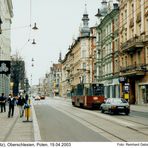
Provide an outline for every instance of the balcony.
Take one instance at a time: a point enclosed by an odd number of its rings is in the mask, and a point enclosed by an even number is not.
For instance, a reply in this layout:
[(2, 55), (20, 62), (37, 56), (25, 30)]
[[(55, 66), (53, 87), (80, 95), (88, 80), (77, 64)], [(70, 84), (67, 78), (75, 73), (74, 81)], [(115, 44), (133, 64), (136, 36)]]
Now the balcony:
[(144, 46), (144, 40), (145, 36), (136, 36), (132, 38), (121, 45), (121, 48), (123, 52), (128, 52), (133, 51), (137, 49), (143, 48)]
[(144, 76), (145, 74), (146, 69), (146, 65), (144, 64), (140, 64), (136, 65), (131, 65), (124, 67), (122, 67), (120, 68), (121, 76), (133, 76), (131, 75), (138, 76)]

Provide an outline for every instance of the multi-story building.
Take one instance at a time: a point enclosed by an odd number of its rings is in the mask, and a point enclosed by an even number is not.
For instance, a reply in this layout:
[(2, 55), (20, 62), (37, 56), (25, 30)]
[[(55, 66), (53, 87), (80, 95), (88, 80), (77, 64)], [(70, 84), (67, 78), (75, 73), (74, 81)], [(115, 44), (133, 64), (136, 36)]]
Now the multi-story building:
[(80, 83), (92, 83), (93, 80), (94, 82), (94, 76), (93, 71), (94, 67), (93, 60), (94, 59), (95, 43), (94, 28), (89, 29), (89, 20), (87, 10), (85, 5), (85, 9), (82, 20), (83, 21), (83, 25), (81, 29), (80, 30), (80, 36), (75, 40), (74, 40), (72, 44), (69, 48), (69, 50), (62, 62), (63, 67), (62, 70), (62, 91), (64, 96), (69, 96), (72, 88), (73, 87)]
[[(7, 68), (7, 64), (3, 61), (10, 61), (11, 45), (10, 33), (11, 31), (11, 19), (13, 16), (12, 0), (1, 0), (0, 3), (0, 62), (4, 64), (1, 65), (1, 72), (5, 69), (6, 70)], [(10, 79), (9, 74), (5, 74), (1, 73), (0, 75), (0, 93), (5, 93), (5, 95), (8, 95), (10, 91)]]
[(121, 44), (120, 51), (120, 67), (121, 85), (121, 94), (128, 98), (130, 103), (135, 104), (133, 103), (139, 104), (148, 103), (148, 1), (144, 0), (120, 0), (120, 23), (119, 28), (120, 46)]
[(50, 74), (49, 75), (51, 79), (50, 80), (50, 85), (52, 90), (51, 91), (52, 95), (57, 96), (61, 96), (61, 86), (62, 72), (62, 66), (59, 62), (58, 64), (53, 64), (53, 65), (50, 69)]
[(104, 92), (105, 97), (108, 98), (113, 97), (111, 98), (120, 97), (120, 92), (119, 73), (119, 37), (118, 33), (119, 27), (118, 28), (119, 20), (119, 10), (118, 3), (114, 3), (111, 1), (107, 2), (106, 0), (103, 0), (101, 9), (98, 9), (98, 12), (96, 16), (98, 17), (99, 21), (99, 23), (97, 27), (97, 37), (96, 58), (96, 62), (95, 81), (98, 82), (103, 83), (105, 87)]

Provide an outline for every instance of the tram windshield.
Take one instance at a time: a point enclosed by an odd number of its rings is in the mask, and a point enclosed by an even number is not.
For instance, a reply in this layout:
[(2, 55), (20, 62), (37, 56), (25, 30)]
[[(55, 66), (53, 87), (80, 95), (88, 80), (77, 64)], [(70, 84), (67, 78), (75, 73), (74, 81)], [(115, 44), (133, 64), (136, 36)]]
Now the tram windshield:
[(90, 96), (100, 96), (104, 95), (104, 85), (102, 84), (89, 84), (87, 87), (83, 84), (78, 84), (76, 88), (72, 91), (72, 96), (78, 95), (79, 96), (85, 95)]

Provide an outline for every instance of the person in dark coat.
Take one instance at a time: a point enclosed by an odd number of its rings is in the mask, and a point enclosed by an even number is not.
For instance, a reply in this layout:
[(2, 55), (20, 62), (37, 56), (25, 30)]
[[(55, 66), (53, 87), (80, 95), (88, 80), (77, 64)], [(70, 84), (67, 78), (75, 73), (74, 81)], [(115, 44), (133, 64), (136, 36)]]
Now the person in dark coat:
[(16, 103), (16, 101), (15, 97), (12, 96), (14, 95), (10, 94), (8, 99), (9, 109), (8, 114), (8, 118), (10, 118), (10, 114), (12, 118), (14, 114), (14, 107)]
[(20, 95), (18, 99), (17, 106), (18, 104), (19, 109), (20, 117), (23, 117), (24, 113), (24, 106), (25, 102), (26, 102), (24, 97), (22, 96), (24, 95)]
[(1, 111), (2, 113), (4, 109), (4, 112), (6, 112), (6, 96), (5, 98), (4, 93), (2, 93), (0, 97), (0, 101)]

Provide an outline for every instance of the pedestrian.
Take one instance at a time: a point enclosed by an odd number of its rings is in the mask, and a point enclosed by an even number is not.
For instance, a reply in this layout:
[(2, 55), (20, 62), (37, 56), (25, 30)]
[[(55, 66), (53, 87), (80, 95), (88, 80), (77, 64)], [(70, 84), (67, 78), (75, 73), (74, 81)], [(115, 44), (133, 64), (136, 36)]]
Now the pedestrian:
[(28, 103), (28, 99), (29, 97), (27, 93), (26, 92), (25, 99), (26, 103)]
[(4, 93), (2, 93), (0, 97), (0, 101), (1, 111), (2, 113), (4, 109), (4, 112), (6, 112), (6, 96), (5, 98)]
[(19, 108), (19, 111), (20, 117), (23, 117), (24, 113), (24, 105), (26, 101), (25, 100), (25, 99), (22, 94), (21, 94), (18, 99), (17, 104)]
[(12, 96), (14, 95), (10, 94), (8, 99), (9, 109), (8, 114), (8, 118), (10, 118), (10, 114), (12, 118), (14, 114), (14, 107), (16, 103), (16, 101), (15, 97)]

